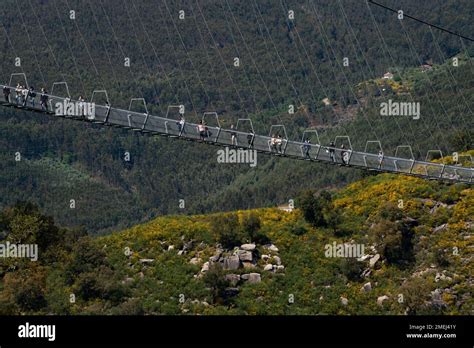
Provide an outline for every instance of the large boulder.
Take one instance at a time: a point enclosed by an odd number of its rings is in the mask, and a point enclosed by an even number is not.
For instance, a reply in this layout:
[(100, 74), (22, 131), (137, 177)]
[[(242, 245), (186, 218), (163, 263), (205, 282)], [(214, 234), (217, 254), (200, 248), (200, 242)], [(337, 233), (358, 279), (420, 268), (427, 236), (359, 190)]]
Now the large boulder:
[(256, 247), (256, 245), (252, 243), (246, 243), (248, 244), (244, 244), (239, 247), (243, 250), (249, 251), (253, 251)]
[(240, 260), (238, 255), (233, 255), (225, 257), (224, 256), (223, 263), (223, 269), (226, 270), (235, 270), (239, 268), (240, 266)]
[(252, 261), (253, 259), (253, 257), (252, 252), (243, 250), (239, 250), (237, 254), (238, 256), (241, 261)]
[(261, 277), (259, 273), (250, 273), (249, 275), (248, 282), (253, 284), (254, 283), (259, 283), (261, 281)]

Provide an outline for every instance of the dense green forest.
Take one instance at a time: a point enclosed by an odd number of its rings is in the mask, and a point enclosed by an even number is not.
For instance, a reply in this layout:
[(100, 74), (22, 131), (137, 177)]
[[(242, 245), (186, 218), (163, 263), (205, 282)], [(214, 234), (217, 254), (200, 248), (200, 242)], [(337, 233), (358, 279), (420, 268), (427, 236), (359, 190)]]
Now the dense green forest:
[[(458, 38), (407, 19), (401, 21), (392, 13), (357, 0), (349, 1), (162, 1), (158, 7), (153, 1), (81, 1), (73, 3), (59, 0), (29, 2), (23, 6), (12, 0), (4, 0), (1, 7), (0, 54), (0, 78), (8, 84), (11, 73), (26, 73), (30, 86), (51, 88), (53, 82), (67, 81), (72, 96), (91, 97), (93, 89), (107, 89), (112, 105), (128, 109), (130, 98), (144, 97), (152, 114), (165, 115), (169, 105), (184, 104), (188, 120), (196, 122), (205, 111), (218, 111), (222, 126), (234, 125), (238, 118), (251, 118), (257, 132), (267, 134), (271, 124), (285, 123), (289, 137), (299, 139), (306, 128), (317, 128), (322, 143), (328, 143), (337, 135), (350, 136), (353, 148), (363, 150), (367, 140), (381, 140), (386, 153), (393, 153), (397, 145), (412, 145), (416, 158), (424, 158), (428, 150), (439, 149), (446, 153), (474, 148), (472, 141), (474, 94), (473, 46)], [(287, 202), (305, 188), (318, 189), (339, 186), (366, 175), (358, 171), (259, 156), (257, 166), (217, 164), (215, 149), (189, 143), (56, 119), (9, 110), (0, 110), (0, 207), (10, 206), (18, 200), (34, 201), (64, 226), (84, 226), (89, 233), (102, 233), (130, 226), (163, 214), (187, 214), (273, 206)], [(401, 8), (426, 20), (460, 33), (474, 32), (473, 24), (468, 15), (474, 11), (472, 1), (424, 1), (384, 1), (389, 6)], [(389, 99), (420, 102), (422, 111), (420, 120), (380, 117), (379, 104)], [(422, 72), (419, 66), (425, 63), (433, 64), (433, 70)], [(393, 81), (380, 80), (388, 70), (394, 74)], [(64, 87), (56, 85), (53, 92), (64, 95)], [(296, 113), (288, 114), (289, 105), (294, 105)], [(459, 58), (459, 66), (453, 66), (452, 57)], [(130, 153), (130, 161), (124, 161), (125, 151)], [(180, 199), (184, 199), (185, 208), (180, 208)], [(329, 107), (322, 102), (329, 97)], [(20, 78), (14, 75), (12, 85)]]

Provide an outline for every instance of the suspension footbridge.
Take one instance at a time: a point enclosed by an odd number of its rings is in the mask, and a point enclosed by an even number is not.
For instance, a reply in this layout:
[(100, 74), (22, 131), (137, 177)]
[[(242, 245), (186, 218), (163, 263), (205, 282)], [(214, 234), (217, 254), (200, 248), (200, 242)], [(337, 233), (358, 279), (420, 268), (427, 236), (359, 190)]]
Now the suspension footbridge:
[[(89, 122), (106, 126), (118, 127), (140, 132), (213, 145), (252, 150), (269, 155), (349, 167), (378, 172), (385, 172), (413, 176), (431, 180), (467, 183), (472, 184), (474, 180), (474, 168), (415, 159), (410, 146), (402, 145), (397, 148), (394, 156), (387, 156), (381, 151), (377, 153), (371, 153), (367, 151), (367, 144), (364, 151), (353, 150), (348, 137), (344, 137), (350, 146), (341, 148), (336, 146), (337, 136), (332, 146), (320, 145), (319, 136), (316, 130), (305, 130), (301, 142), (288, 139), (284, 125), (272, 125), (269, 135), (255, 134), (251, 119), (239, 119), (235, 128), (227, 129), (220, 126), (218, 114), (214, 112), (207, 112), (203, 114), (202, 121), (198, 124), (170, 118), (168, 113), (163, 117), (152, 115), (147, 110), (145, 100), (141, 98), (132, 98), (129, 110), (112, 107), (109, 102), (106, 91), (94, 91), (91, 102), (98, 93), (104, 93), (107, 101), (104, 105), (94, 104), (95, 110), (94, 115), (86, 115), (86, 111), (70, 115), (63, 113), (58, 114), (54, 106), (60, 104), (67, 109), (69, 105), (82, 105), (83, 101), (44, 93), (47, 100), (46, 105), (38, 102), (32, 103), (28, 92), (22, 97), (16, 98), (18, 91), (16, 87), (5, 85), (0, 85), (4, 92), (4, 98), (1, 102), (1, 106), (24, 110), (73, 120)], [(134, 100), (143, 101), (146, 112), (131, 111)], [(396, 156), (402, 148), (408, 149), (411, 154), (410, 159)], [(372, 141), (378, 144), (381, 150), (381, 142)], [(212, 126), (207, 123), (212, 118)], [(245, 131), (241, 130), (245, 123)], [(310, 138), (314, 141), (305, 141)]]

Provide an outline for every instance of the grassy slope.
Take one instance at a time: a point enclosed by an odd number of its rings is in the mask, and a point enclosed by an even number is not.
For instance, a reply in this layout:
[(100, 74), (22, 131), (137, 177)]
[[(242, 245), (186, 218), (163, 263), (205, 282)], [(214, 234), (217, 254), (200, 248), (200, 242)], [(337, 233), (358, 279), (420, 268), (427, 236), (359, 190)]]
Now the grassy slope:
[[(262, 283), (254, 285), (247, 284), (242, 286), (241, 292), (231, 308), (193, 304), (191, 300), (210, 302), (209, 292), (205, 290), (202, 281), (193, 277), (200, 269), (200, 265), (190, 265), (189, 260), (198, 254), (205, 261), (215, 250), (213, 237), (209, 231), (209, 221), (215, 216), (167, 216), (100, 239), (99, 243), (106, 244), (109, 257), (124, 276), (133, 278), (131, 285), (133, 296), (143, 303), (146, 313), (180, 313), (184, 312), (214, 314), (218, 313), (283, 314), (404, 314), (407, 305), (416, 306), (415, 301), (430, 299), (430, 292), (438, 288), (444, 290), (442, 298), (448, 304), (443, 313), (456, 314), (472, 314), (474, 302), (470, 294), (472, 284), (473, 264), (469, 261), (472, 257), (472, 218), (474, 214), (474, 190), (462, 185), (446, 186), (413, 178), (380, 175), (351, 184), (336, 194), (335, 206), (342, 208), (346, 221), (352, 221), (354, 234), (337, 238), (329, 229), (315, 229), (302, 222), (301, 212), (286, 213), (275, 209), (261, 209), (255, 210), (262, 220), (262, 230), (280, 250), (279, 254), (285, 267), (284, 275), (262, 272)], [(367, 243), (367, 232), (373, 217), (387, 201), (397, 203), (399, 199), (404, 199), (404, 213), (420, 222), (415, 234), (415, 261), (407, 270), (381, 262), (367, 279), (356, 281), (348, 280), (344, 274), (344, 260), (324, 257), (324, 244), (336, 241), (340, 243), (351, 241)], [(176, 249), (190, 239), (205, 243), (192, 249), (187, 255), (177, 256)], [(444, 251), (448, 253), (449, 264), (441, 268), (436, 262), (436, 256)], [(292, 227), (303, 224), (309, 231), (299, 237), (291, 233)], [(137, 260), (141, 258), (155, 258), (155, 265), (144, 269)], [(429, 211), (436, 201), (445, 202), (450, 208), (440, 208), (432, 215)], [(376, 304), (377, 297), (387, 295), (391, 298), (381, 307)], [(372, 285), (373, 290), (365, 294), (360, 291), (361, 286), (369, 281)], [(434, 281), (436, 272), (444, 272), (448, 280)], [(130, 259), (123, 256), (125, 246), (134, 251)], [(433, 228), (448, 222), (448, 228), (434, 233)], [(406, 302), (401, 304), (396, 301), (400, 293), (405, 294)], [(187, 301), (183, 304), (178, 303), (177, 296), (183, 293)], [(342, 306), (340, 300), (341, 296), (348, 298), (350, 304)], [(292, 293), (295, 297), (295, 303), (288, 305), (288, 297)], [(416, 298), (410, 297), (410, 292), (419, 288)], [(433, 268), (417, 277), (415, 272)], [(450, 251), (457, 247), (459, 255), (451, 255)], [(175, 251), (165, 251), (169, 245), (174, 245)], [(434, 309), (423, 309), (418, 313), (429, 313)], [(138, 272), (143, 272), (145, 277), (141, 279)], [(239, 210), (240, 217), (247, 212)], [(134, 269), (126, 265), (129, 261)]]

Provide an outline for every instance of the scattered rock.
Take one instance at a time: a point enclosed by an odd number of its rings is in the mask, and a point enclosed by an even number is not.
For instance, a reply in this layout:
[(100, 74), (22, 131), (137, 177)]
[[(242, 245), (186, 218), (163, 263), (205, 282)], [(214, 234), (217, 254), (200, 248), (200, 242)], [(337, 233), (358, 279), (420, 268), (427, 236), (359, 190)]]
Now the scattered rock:
[(200, 263), (202, 261), (201, 258), (195, 257), (193, 258), (188, 262), (195, 265), (196, 265)]
[(273, 252), (278, 252), (279, 250), (275, 245), (271, 244), (267, 246), (267, 249)]
[(209, 258), (209, 261), (215, 263), (213, 262), (218, 262), (220, 258), (220, 254), (216, 255), (215, 255)]
[(143, 264), (148, 264), (154, 262), (154, 259), (140, 259), (139, 262)]
[(371, 268), (373, 268), (377, 262), (378, 262), (380, 258), (380, 254), (377, 254), (369, 260), (369, 264)]
[(372, 290), (372, 286), (370, 282), (369, 282), (365, 284), (364, 284), (362, 288), (360, 289), (362, 293), (363, 292), (370, 292)]
[(240, 280), (240, 275), (236, 274), (227, 274), (226, 276), (225, 274), (225, 278), (232, 286), (236, 286), (237, 284)]
[(183, 247), (183, 251), (186, 250), (192, 249), (194, 241), (192, 239), (191, 241), (184, 243)]
[(274, 256), (273, 259), (277, 265), (281, 265), (281, 258), (278, 256)]
[(340, 299), (342, 305), (347, 306), (348, 304), (348, 299), (344, 297), (341, 296)]
[(269, 255), (263, 254), (262, 256), (261, 254), (261, 259), (265, 261), (266, 261), (271, 257)]
[(433, 233), (436, 233), (442, 231), (447, 228), (448, 224), (446, 223), (444, 224), (443, 224), (433, 229)]
[(435, 269), (431, 268), (426, 268), (426, 269), (418, 271), (412, 274), (412, 277), (420, 277), (428, 273), (432, 273), (436, 272)]
[(126, 278), (123, 280), (122, 279), (122, 284), (125, 284), (133, 282), (133, 278), (128, 277)]
[(275, 268), (277, 268), (277, 270), (283, 270), (285, 267), (283, 265), (279, 265)]
[(201, 272), (202, 273), (207, 272), (209, 269), (209, 262), (205, 262), (202, 267)]
[(390, 298), (386, 295), (382, 296), (381, 296), (377, 298), (377, 304), (381, 306), (382, 306), (384, 301), (389, 299)]
[(273, 265), (272, 264), (269, 264), (265, 265), (263, 270), (266, 271), (271, 271), (273, 269)]
[(250, 251), (240, 250), (237, 254), (239, 259), (242, 261), (251, 261), (253, 260), (253, 256), (251, 252)]
[(242, 244), (240, 248), (246, 251), (253, 251), (255, 249), (256, 245), (252, 243), (247, 243), (249, 244)]
[(436, 306), (441, 307), (446, 305), (446, 304), (443, 300), (441, 294), (442, 296), (442, 291), (439, 289), (435, 289), (435, 290), (431, 292), (432, 302), (433, 305)]
[(169, 245), (167, 250), (170, 251), (174, 250), (174, 246), (173, 245)]
[(251, 269), (256, 267), (257, 266), (253, 263), (248, 261), (244, 261), (242, 264), (244, 269)]
[(451, 281), (452, 279), (451, 277), (444, 275), (446, 274), (440, 273), (436, 273), (435, 280), (434, 278), (435, 282), (444, 281)]
[(374, 256), (373, 255), (367, 254), (366, 254), (361, 257), (356, 260), (358, 261), (365, 261), (370, 258)]
[(228, 256), (223, 259), (223, 269), (226, 270), (235, 270), (239, 268), (240, 264), (240, 260), (238, 255), (231, 255), (233, 256)]
[(261, 280), (261, 275), (258, 273), (250, 273), (249, 275), (248, 282), (253, 284), (255, 283), (259, 283)]
[(372, 271), (370, 268), (365, 269), (362, 273), (362, 276), (365, 278), (369, 277)]
[(184, 254), (184, 250), (179, 250), (177, 254), (178, 255), (180, 256)]
[(441, 202), (437, 202), (430, 210), (430, 214), (434, 214), (438, 208), (439, 209), (441, 207), (446, 208), (447, 206), (447, 204)]

